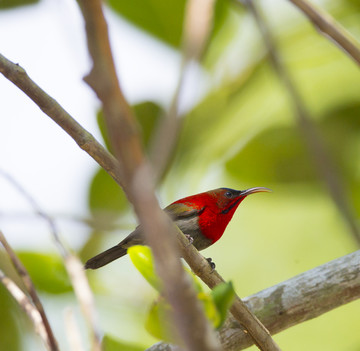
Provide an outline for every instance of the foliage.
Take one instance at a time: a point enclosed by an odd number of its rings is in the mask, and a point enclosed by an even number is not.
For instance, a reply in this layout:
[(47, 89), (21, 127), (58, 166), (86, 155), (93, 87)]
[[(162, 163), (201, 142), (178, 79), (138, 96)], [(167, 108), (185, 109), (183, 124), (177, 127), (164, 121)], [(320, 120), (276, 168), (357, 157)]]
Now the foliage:
[[(150, 334), (157, 338), (168, 341), (175, 341), (176, 337), (170, 327), (171, 323), (168, 322), (169, 314), (171, 310), (170, 306), (162, 296), (162, 287), (156, 273), (153, 259), (151, 249), (146, 246), (137, 245), (128, 249), (128, 253), (134, 265), (152, 287), (156, 289), (161, 294), (151, 307), (145, 325)], [(194, 283), (196, 289), (198, 298), (202, 303), (206, 315), (211, 322), (214, 328), (220, 328), (226, 319), (227, 313), (234, 299), (235, 293), (231, 282), (225, 283), (219, 285), (209, 293), (205, 293), (197, 279), (190, 271), (186, 270)]]

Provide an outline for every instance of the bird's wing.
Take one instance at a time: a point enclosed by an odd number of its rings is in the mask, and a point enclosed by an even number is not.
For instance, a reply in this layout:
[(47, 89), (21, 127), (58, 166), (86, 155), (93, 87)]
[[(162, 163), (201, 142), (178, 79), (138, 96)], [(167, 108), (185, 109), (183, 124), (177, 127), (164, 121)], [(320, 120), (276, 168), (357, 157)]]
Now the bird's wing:
[(165, 212), (169, 214), (173, 221), (174, 220), (183, 219), (197, 216), (201, 214), (201, 212), (206, 208), (204, 207), (200, 209), (195, 209), (185, 204), (179, 203), (175, 203), (168, 206), (164, 209)]

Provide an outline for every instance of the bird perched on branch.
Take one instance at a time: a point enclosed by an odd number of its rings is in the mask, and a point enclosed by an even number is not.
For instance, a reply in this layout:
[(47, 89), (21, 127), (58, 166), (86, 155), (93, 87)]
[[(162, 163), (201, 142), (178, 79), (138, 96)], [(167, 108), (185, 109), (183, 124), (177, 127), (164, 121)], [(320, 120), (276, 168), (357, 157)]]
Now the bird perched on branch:
[[(270, 189), (262, 187), (256, 187), (240, 191), (227, 188), (221, 188), (183, 198), (167, 206), (164, 210), (184, 234), (188, 236), (193, 245), (199, 250), (203, 250), (213, 244), (220, 239), (238, 206), (248, 195), (259, 192), (270, 192)], [(136, 229), (117, 245), (103, 252), (88, 260), (85, 265), (85, 269), (97, 269), (125, 255), (129, 246), (145, 244), (142, 234), (142, 229), (140, 225)]]

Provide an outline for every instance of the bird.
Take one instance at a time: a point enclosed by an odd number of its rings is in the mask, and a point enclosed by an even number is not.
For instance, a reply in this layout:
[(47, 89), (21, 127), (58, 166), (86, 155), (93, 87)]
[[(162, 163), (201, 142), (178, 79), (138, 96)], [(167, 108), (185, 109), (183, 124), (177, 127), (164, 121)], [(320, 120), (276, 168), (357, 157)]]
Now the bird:
[[(190, 242), (200, 251), (205, 249), (219, 240), (222, 236), (227, 226), (239, 205), (248, 195), (260, 192), (271, 192), (270, 189), (263, 187), (254, 187), (244, 190), (236, 190), (228, 188), (219, 188), (180, 199), (167, 206), (164, 210), (183, 233), (188, 237)], [(129, 247), (136, 245), (142, 245), (146, 244), (143, 238), (141, 225), (140, 225), (119, 243), (103, 252), (89, 259), (85, 264), (85, 269), (96, 269), (102, 267), (126, 254)]]

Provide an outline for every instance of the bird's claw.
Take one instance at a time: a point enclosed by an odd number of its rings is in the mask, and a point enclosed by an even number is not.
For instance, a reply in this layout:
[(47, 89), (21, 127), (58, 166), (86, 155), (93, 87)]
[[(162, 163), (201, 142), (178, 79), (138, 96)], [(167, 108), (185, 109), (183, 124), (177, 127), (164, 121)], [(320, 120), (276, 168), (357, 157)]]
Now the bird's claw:
[(185, 234), (185, 236), (188, 240), (189, 242), (188, 246), (190, 246), (193, 242), (194, 240), (192, 236), (188, 234)]
[(206, 258), (206, 259), (208, 262), (212, 270), (213, 271), (214, 271), (216, 266), (214, 262), (213, 263), (212, 258)]

